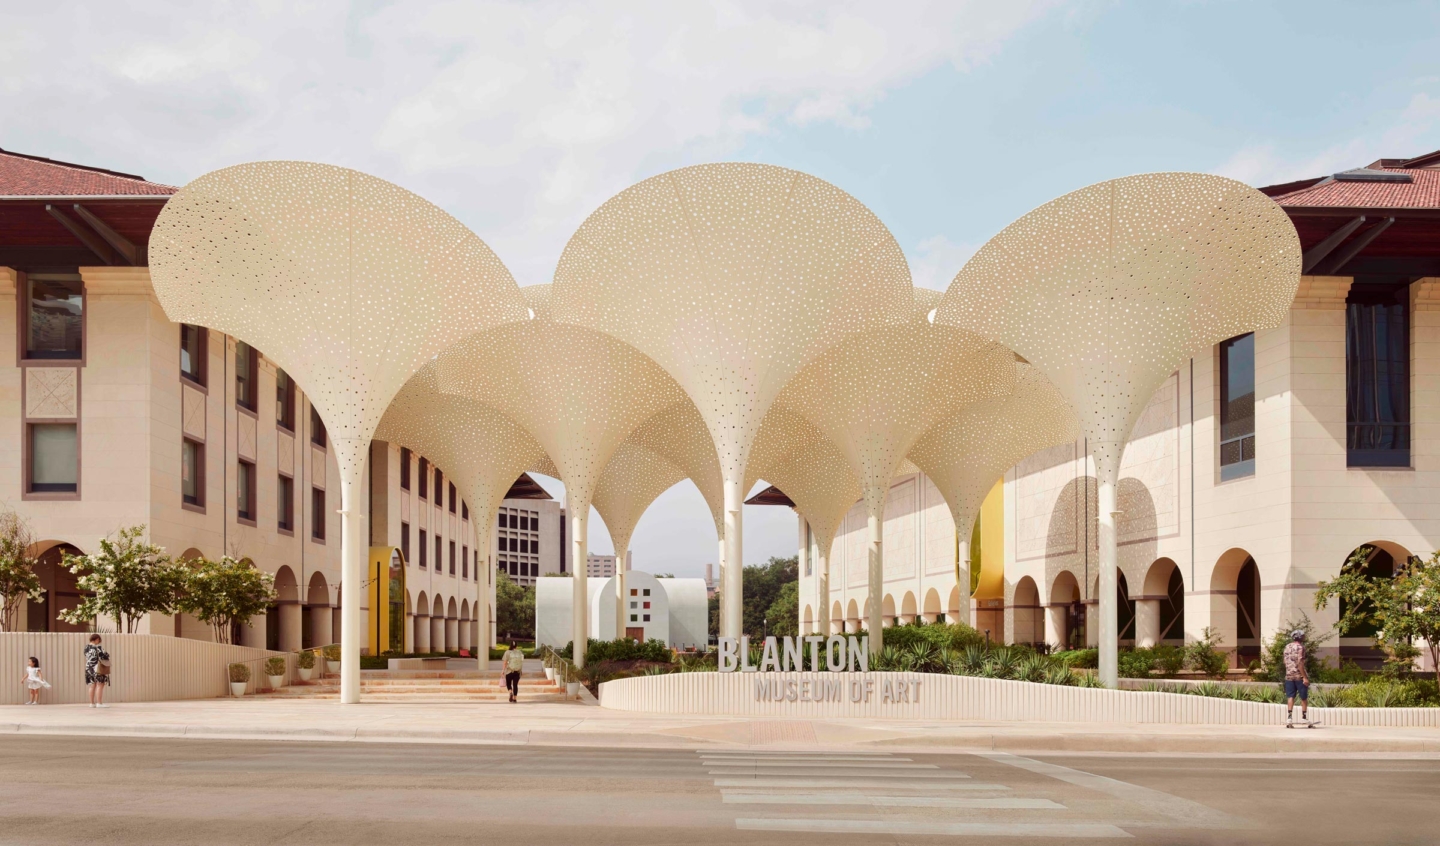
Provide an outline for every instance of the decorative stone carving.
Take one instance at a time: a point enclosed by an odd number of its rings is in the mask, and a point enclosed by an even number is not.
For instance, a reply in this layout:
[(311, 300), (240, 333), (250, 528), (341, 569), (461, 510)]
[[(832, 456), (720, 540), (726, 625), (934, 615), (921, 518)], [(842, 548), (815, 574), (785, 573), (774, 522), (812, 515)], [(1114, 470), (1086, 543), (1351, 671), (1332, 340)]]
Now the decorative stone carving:
[(78, 417), (78, 391), (79, 369), (72, 367), (27, 367), (25, 371), (25, 382), (26, 415), (27, 419), (74, 419)]
[(257, 448), (257, 420), (254, 416), (241, 412), (237, 412), (237, 425), (236, 429), (237, 437), (237, 453), (240, 458), (253, 462), (256, 460)]
[(207, 435), (207, 395), (201, 391), (190, 385), (182, 383), (182, 431), (186, 436), (203, 442)]

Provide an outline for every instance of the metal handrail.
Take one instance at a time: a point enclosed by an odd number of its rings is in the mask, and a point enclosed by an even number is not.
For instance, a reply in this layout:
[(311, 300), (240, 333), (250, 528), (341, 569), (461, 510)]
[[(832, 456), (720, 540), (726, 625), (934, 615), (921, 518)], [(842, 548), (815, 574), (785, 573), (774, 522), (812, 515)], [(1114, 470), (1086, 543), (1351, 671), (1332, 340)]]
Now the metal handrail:
[(268, 674), (264, 672), (266, 662), (275, 657), (283, 657), (285, 661), (285, 670), (281, 686), (288, 686), (296, 683), (298, 679), (298, 657), (301, 652), (310, 652), (315, 654), (319, 678), (326, 676), (324, 650), (330, 646), (339, 646), (339, 644), (328, 645), (302, 649), (296, 652), (282, 652), (258, 658), (226, 662), (223, 669), (227, 686), (230, 682), (230, 666), (237, 664), (245, 665), (250, 670), (250, 678), (247, 683), (246, 694), (252, 694), (275, 689), (268, 686)]

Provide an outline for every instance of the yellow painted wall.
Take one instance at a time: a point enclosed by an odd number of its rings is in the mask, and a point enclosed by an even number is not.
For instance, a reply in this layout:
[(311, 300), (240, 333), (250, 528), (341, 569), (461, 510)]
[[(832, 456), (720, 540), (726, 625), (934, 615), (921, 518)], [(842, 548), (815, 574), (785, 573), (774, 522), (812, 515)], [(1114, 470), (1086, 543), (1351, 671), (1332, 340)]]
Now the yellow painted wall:
[(1004, 505), (1003, 479), (997, 481), (982, 503), (979, 520), (979, 533), (981, 537), (981, 564), (979, 580), (973, 597), (980, 600), (1004, 598)]

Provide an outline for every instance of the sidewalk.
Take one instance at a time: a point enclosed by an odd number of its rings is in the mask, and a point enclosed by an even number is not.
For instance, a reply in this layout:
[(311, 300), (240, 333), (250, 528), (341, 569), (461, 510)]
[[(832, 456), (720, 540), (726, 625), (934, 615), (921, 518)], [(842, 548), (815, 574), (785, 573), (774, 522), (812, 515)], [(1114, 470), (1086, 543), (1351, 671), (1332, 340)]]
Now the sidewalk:
[(520, 704), (490, 703), (389, 702), (342, 706), (333, 702), (246, 698), (119, 704), (100, 711), (83, 705), (0, 706), (0, 738), (9, 733), (107, 736), (278, 739), (305, 741), (427, 742), (684, 749), (758, 745), (838, 749), (864, 747), (916, 751), (1000, 750), (1014, 752), (1303, 753), (1348, 752), (1440, 754), (1440, 729), (1347, 727), (1287, 730), (1282, 726), (1209, 726), (979, 722), (928, 722), (867, 719), (781, 720), (731, 717), (691, 717), (611, 711), (580, 702)]

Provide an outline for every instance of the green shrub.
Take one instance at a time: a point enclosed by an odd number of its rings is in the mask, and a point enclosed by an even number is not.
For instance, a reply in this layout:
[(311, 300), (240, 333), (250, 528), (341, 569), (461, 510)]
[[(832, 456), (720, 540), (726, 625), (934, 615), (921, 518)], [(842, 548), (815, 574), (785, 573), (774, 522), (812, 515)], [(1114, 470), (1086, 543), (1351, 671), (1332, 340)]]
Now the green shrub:
[(1191, 669), (1211, 677), (1223, 677), (1229, 669), (1229, 655), (1217, 648), (1220, 642), (1220, 633), (1213, 627), (1206, 627), (1203, 631), (1200, 639), (1187, 645), (1184, 650), (1185, 662)]
[(315, 653), (309, 650), (305, 650), (298, 653), (296, 661), (299, 668), (306, 669), (313, 669), (316, 662)]
[(1324, 665), (1319, 656), (1319, 647), (1334, 637), (1333, 632), (1320, 636), (1316, 635), (1312, 620), (1302, 611), (1299, 620), (1290, 620), (1270, 639), (1264, 642), (1259, 662), (1250, 667), (1252, 677), (1258, 680), (1283, 682), (1285, 675), (1283, 651), (1291, 640), (1290, 633), (1295, 630), (1302, 630), (1306, 654), (1307, 671), (1312, 682), (1317, 680)]
[(251, 672), (247, 664), (237, 662), (229, 665), (228, 669), (230, 682), (235, 683), (248, 683), (251, 678)]
[(932, 623), (930, 624), (909, 624), (885, 629), (883, 633), (884, 645), (903, 649), (912, 648), (918, 644), (927, 644), (937, 650), (944, 648), (956, 650), (972, 645), (984, 645), (985, 639), (983, 635), (971, 627), (963, 624), (952, 624)]
[[(646, 661), (658, 663), (669, 663), (672, 659), (672, 652), (664, 642), (653, 638), (642, 643), (628, 638), (621, 638), (610, 641), (588, 639), (586, 649), (586, 664), (595, 664), (610, 661)], [(568, 656), (573, 654), (573, 642), (567, 644), (563, 650), (558, 650), (561, 655)], [(755, 662), (758, 662), (758, 647), (752, 644), (752, 652)]]
[(329, 661), (341, 661), (341, 649), (339, 644), (332, 644), (324, 647), (322, 651), (325, 659)]
[(1435, 682), (1428, 680), (1398, 680), (1380, 677), (1376, 677), (1356, 685), (1335, 691), (1329, 703), (1331, 707), (1440, 707), (1440, 701)]
[(1123, 678), (1143, 679), (1149, 677), (1155, 664), (1155, 657), (1149, 648), (1121, 650), (1118, 654), (1118, 675)]
[(1155, 660), (1154, 668), (1163, 676), (1175, 676), (1183, 669), (1185, 661), (1185, 652), (1182, 647), (1166, 644), (1162, 644), (1151, 648), (1150, 650)]
[(284, 658), (280, 656), (272, 656), (267, 658), (264, 664), (265, 675), (274, 676), (284, 675), (286, 671), (286, 662)]
[(1343, 659), (1339, 667), (1331, 667), (1328, 662), (1322, 663), (1318, 673), (1312, 675), (1312, 680), (1323, 684), (1360, 684), (1372, 678), (1373, 674), (1361, 668), (1352, 659)]
[(1094, 648), (1087, 649), (1065, 650), (1053, 653), (1052, 657), (1062, 662), (1068, 667), (1076, 669), (1098, 669), (1098, 649)]

